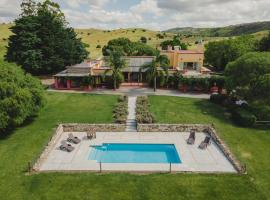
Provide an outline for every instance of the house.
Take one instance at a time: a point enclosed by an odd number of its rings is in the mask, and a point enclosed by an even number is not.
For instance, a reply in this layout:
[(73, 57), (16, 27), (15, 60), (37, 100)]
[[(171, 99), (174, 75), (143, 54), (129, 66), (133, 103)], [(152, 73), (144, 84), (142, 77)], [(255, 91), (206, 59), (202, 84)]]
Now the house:
[[(94, 83), (94, 87), (102, 87), (106, 85), (106, 78), (110, 77), (110, 69), (107, 56), (96, 60), (87, 60), (82, 63), (71, 66), (66, 67), (66, 70), (54, 75), (55, 83), (55, 89), (77, 89), (81, 88), (84, 84), (84, 80), (86, 77), (90, 77)], [(169, 58), (170, 64), (168, 67), (169, 69), (169, 75), (173, 75), (178, 72), (182, 73), (184, 77), (185, 76), (205, 76), (209, 75), (211, 71), (204, 67), (203, 68), (204, 53), (199, 51), (193, 50), (181, 50), (177, 47), (174, 47), (174, 51), (171, 47), (168, 47), (168, 50), (161, 50), (161, 55), (165, 55)], [(128, 56), (130, 57), (125, 57), (127, 65), (122, 71), (124, 77), (124, 81), (121, 85), (132, 85), (141, 86), (146, 84), (147, 82), (145, 70), (139, 70), (143, 66), (149, 64), (154, 60), (155, 56)]]
[(167, 50), (161, 50), (160, 48), (161, 55), (165, 55), (169, 58), (170, 62), (170, 68), (181, 72), (185, 76), (200, 76), (206, 74), (210, 74), (211, 71), (203, 66), (204, 62), (204, 55), (203, 51), (198, 49), (196, 50), (181, 50), (179, 46), (175, 46), (174, 49), (172, 46), (168, 46)]

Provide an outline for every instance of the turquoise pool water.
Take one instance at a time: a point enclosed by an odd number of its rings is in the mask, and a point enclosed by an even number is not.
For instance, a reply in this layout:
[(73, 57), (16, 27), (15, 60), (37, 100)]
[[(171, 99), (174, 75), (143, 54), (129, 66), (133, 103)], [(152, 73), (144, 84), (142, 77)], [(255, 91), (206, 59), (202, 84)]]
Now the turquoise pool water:
[(172, 144), (125, 144), (109, 143), (105, 143), (101, 146), (93, 146), (88, 158), (90, 160), (96, 160), (97, 162), (108, 163), (181, 163), (180, 158), (174, 145)]

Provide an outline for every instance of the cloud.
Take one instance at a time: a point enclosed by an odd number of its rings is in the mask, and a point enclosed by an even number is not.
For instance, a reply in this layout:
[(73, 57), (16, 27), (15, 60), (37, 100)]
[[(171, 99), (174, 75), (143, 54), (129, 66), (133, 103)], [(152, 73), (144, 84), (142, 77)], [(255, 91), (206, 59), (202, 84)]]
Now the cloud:
[(71, 24), (77, 24), (77, 27), (91, 27), (106, 28), (111, 27), (118, 28), (126, 26), (129, 24), (137, 23), (142, 21), (142, 17), (139, 15), (135, 14), (131, 12), (111, 11), (107, 11), (103, 9), (101, 9), (97, 7), (93, 7), (86, 13), (80, 13), (82, 12), (66, 10), (65, 13), (67, 17), (67, 20), (71, 22)]
[(0, 3), (0, 22), (9, 22), (11, 21), (19, 15), (20, 11), (20, 1), (14, 0), (13, 1), (9, 0), (1, 0)]
[[(61, 5), (61, 7), (71, 25), (75, 27), (94, 27), (107, 29), (125, 27), (138, 27), (149, 28), (158, 30), (162, 30), (174, 27), (180, 27), (189, 26), (198, 27), (221, 26), (249, 22), (270, 20), (270, 0), (185, 0), (127, 0), (113, 0), (53, 0)], [(21, 0), (0, 0), (0, 22), (6, 22), (14, 20), (19, 13)]]
[(142, 0), (140, 3), (134, 6), (133, 6), (130, 8), (131, 12), (139, 14), (154, 14), (156, 16), (162, 16), (163, 14), (163, 10), (157, 6), (157, 2), (154, 0)]
[(79, 8), (81, 6), (90, 6), (102, 8), (105, 4), (111, 2), (108, 0), (66, 0), (68, 1), (60, 0), (66, 3), (69, 7), (74, 8)]
[(164, 9), (168, 13), (172, 13), (169, 18), (168, 27), (172, 26), (173, 23), (176, 26), (197, 26), (195, 27), (220, 26), (247, 22), (269, 20), (270, 16), (269, 5), (270, 7), (270, 1), (268, 0), (229, 0), (225, 1), (221, 0), (207, 0), (203, 1), (187, 0), (157, 0), (157, 6)]

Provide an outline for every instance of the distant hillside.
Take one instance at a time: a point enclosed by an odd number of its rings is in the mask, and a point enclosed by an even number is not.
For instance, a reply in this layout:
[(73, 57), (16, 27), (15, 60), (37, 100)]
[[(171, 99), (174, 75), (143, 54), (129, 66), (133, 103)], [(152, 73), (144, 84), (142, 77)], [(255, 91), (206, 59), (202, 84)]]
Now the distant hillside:
[(223, 27), (213, 28), (194, 28), (190, 27), (176, 28), (170, 29), (164, 32), (176, 33), (179, 33), (185, 35), (196, 35), (212, 37), (224, 37), (237, 36), (245, 34), (251, 34), (262, 31), (269, 30), (270, 30), (270, 21), (266, 21), (264, 22), (260, 22), (248, 23)]

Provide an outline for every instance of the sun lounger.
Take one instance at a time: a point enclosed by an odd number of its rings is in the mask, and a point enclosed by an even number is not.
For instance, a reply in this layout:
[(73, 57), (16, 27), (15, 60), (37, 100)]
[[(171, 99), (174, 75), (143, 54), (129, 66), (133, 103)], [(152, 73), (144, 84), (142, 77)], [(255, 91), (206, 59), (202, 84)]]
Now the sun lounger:
[(189, 138), (187, 140), (187, 144), (193, 145), (195, 142), (195, 132), (196, 131), (192, 130), (190, 132)]
[(65, 151), (70, 152), (74, 150), (74, 147), (70, 144), (66, 143), (66, 141), (62, 141), (62, 144), (60, 146), (60, 150), (61, 150)]
[(90, 132), (87, 132), (87, 138), (91, 140), (92, 139), (96, 138), (96, 133), (92, 131), (88, 131)]
[(67, 141), (71, 143), (77, 144), (80, 143), (81, 140), (77, 137), (74, 137), (72, 133), (71, 132), (68, 136)]
[(212, 144), (211, 143), (211, 139), (210, 136), (206, 136), (204, 140), (204, 142), (203, 140), (199, 146), (200, 149), (206, 149), (208, 145)]

